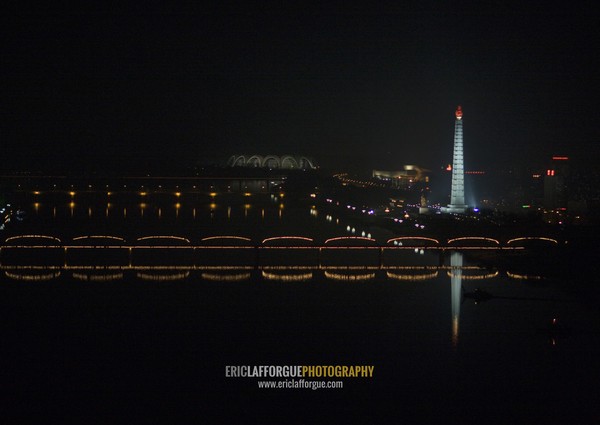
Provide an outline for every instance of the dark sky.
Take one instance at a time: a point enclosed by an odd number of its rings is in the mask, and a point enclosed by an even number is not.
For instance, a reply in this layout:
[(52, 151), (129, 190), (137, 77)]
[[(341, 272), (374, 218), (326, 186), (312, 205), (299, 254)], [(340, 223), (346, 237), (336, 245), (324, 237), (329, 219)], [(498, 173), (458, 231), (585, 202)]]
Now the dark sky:
[(289, 10), (273, 6), (218, 9), (150, 5), (89, 10), (53, 6), (13, 9), (1, 14), (1, 166), (5, 168), (66, 168), (75, 163), (101, 168), (106, 164), (187, 164), (203, 158), (225, 159), (233, 153), (302, 153), (327, 162), (337, 155), (353, 162), (365, 160), (369, 167), (389, 168), (410, 162), (433, 168), (451, 161), (455, 106), (463, 105), (467, 169), (479, 169), (513, 161), (544, 161), (555, 152), (581, 158), (597, 157), (600, 132), (597, 102), (600, 92), (598, 16), (578, 3), (527, 2), (527, 9), (504, 2), (478, 10), (444, 2), (445, 6), (431, 10), (409, 9), (400, 1), (397, 6), (366, 9), (342, 2), (340, 7)]

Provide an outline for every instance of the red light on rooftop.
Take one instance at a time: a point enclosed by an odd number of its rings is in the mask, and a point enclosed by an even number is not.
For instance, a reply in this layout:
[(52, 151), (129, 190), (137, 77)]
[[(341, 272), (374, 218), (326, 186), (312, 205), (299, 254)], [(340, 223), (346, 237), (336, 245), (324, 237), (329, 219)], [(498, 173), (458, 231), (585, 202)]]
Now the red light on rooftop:
[(456, 110), (455, 113), (456, 118), (460, 120), (461, 119), (463, 114), (462, 111), (461, 106), (459, 105)]
[(552, 160), (567, 160), (570, 159), (566, 156), (554, 156), (553, 155)]
[(448, 164), (446, 168), (446, 171), (452, 171), (452, 165), (450, 164)]

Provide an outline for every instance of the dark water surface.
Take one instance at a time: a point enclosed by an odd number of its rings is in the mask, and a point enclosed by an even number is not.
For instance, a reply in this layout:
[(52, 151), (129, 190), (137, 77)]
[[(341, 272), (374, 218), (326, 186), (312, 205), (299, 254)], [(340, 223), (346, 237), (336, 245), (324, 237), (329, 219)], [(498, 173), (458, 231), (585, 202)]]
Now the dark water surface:
[[(25, 270), (3, 267), (0, 283), (2, 418), (2, 423), (23, 423), (33, 418), (47, 422), (55, 418), (96, 423), (381, 423), (534, 423), (587, 424), (600, 423), (600, 316), (597, 308), (572, 295), (553, 277), (519, 276), (492, 267), (482, 268), (458, 253), (440, 258), (409, 252), (394, 268), (212, 268), (81, 270), (66, 268)], [(383, 230), (346, 222), (305, 205), (284, 204), (267, 198), (260, 206), (257, 201), (225, 204), (114, 206), (98, 205), (38, 204), (24, 223), (4, 235), (35, 232), (60, 236), (64, 241), (82, 234), (109, 234), (131, 238), (152, 234), (184, 234), (199, 238), (224, 232), (248, 236), (255, 240), (282, 234), (325, 238), (339, 235), (371, 233), (373, 237), (387, 237)], [(226, 365), (374, 365), (373, 378), (343, 378), (344, 389), (258, 389), (257, 378), (229, 378), (224, 375)], [(477, 289), (491, 296), (490, 300), (473, 299)], [(551, 327), (552, 318), (558, 318), (561, 327)]]

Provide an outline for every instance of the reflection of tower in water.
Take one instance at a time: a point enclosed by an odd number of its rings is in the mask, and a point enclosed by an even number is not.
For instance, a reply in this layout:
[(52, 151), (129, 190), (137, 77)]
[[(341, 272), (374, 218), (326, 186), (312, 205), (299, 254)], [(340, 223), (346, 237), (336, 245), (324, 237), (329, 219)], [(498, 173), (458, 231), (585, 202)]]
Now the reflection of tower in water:
[(451, 299), (452, 321), (452, 344), (456, 347), (458, 343), (459, 330), (460, 308), (461, 297), (462, 277), (463, 255), (459, 252), (452, 252), (450, 260), (452, 270), (451, 277)]

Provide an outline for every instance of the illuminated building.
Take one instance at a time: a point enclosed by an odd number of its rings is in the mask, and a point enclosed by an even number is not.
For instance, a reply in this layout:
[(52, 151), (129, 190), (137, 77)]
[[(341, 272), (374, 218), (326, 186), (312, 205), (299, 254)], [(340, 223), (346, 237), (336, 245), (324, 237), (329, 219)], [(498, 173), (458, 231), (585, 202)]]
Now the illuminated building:
[(567, 180), (569, 172), (568, 157), (564, 156), (553, 156), (549, 167), (546, 171), (544, 177), (544, 207), (548, 210), (562, 209), (566, 210), (568, 202), (567, 184)]
[(389, 171), (375, 170), (372, 171), (372, 177), (376, 179), (390, 182), (393, 187), (408, 188), (414, 183), (419, 182), (429, 182), (429, 177), (425, 174), (430, 170), (427, 170), (415, 165), (404, 165), (402, 170)]
[(281, 169), (316, 169), (317, 167), (316, 163), (313, 159), (303, 156), (299, 156), (285, 155), (281, 156), (271, 155), (259, 155), (254, 154), (250, 155), (233, 155), (227, 160), (227, 165), (231, 167), (247, 167), (258, 168)]
[(465, 203), (464, 172), (463, 139), (462, 116), (462, 111), (460, 105), (455, 112), (455, 121), (454, 144), (452, 170), (451, 197), (451, 201), (447, 208), (443, 208), (443, 212), (454, 213), (464, 213), (468, 207)]

